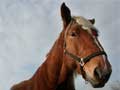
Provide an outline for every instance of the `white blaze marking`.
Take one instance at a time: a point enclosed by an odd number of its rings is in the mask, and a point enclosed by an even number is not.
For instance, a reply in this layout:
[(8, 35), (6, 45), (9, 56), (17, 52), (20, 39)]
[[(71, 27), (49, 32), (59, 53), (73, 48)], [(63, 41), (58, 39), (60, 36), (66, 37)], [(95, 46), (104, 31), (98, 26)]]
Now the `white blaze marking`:
[[(100, 46), (98, 39), (97, 41), (96, 37), (93, 36), (95, 41), (95, 42), (100, 49), (101, 51), (105, 51), (104, 50), (101, 45)], [(102, 55), (104, 62), (105, 66), (104, 67), (105, 70), (107, 68), (106, 61), (106, 56), (104, 55)]]

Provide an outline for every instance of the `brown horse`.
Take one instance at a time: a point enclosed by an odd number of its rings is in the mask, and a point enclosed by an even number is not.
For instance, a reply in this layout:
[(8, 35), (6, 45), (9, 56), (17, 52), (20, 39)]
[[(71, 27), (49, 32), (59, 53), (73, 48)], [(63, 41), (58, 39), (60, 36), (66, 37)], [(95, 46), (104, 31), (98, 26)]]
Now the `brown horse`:
[(58, 38), (47, 56), (47, 58), (43, 64), (38, 69), (31, 79), (24, 81), (12, 87), (11, 90), (75, 90), (74, 84), (74, 80), (73, 76), (76, 71), (77, 73), (82, 75), (83, 79), (91, 83), (91, 84), (94, 88), (103, 87), (108, 80), (110, 76), (112, 71), (111, 66), (107, 58), (107, 55), (98, 40), (98, 32), (96, 28), (92, 25), (96, 22), (95, 21), (94, 19), (90, 20), (88, 20), (83, 17), (79, 17), (71, 16), (71, 13), (68, 7), (67, 7), (64, 2), (61, 6), (61, 15), (63, 22), (63, 30)]

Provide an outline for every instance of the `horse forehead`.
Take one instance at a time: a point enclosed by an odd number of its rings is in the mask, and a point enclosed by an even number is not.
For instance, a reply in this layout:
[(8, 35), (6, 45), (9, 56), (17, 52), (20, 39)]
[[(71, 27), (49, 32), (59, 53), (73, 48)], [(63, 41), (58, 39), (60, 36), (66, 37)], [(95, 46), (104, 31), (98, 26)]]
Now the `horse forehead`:
[(89, 20), (88, 20), (81, 16), (73, 16), (73, 19), (80, 25), (82, 25), (82, 28), (85, 30), (89, 29), (94, 28), (94, 27)]

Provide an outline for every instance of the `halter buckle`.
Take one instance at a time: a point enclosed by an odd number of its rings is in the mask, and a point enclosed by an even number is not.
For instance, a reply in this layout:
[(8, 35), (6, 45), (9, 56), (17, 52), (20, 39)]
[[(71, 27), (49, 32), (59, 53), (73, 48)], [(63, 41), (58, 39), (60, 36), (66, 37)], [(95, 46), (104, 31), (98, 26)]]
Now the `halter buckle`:
[(84, 58), (81, 58), (80, 63), (81, 66), (83, 67), (85, 65), (84, 60)]

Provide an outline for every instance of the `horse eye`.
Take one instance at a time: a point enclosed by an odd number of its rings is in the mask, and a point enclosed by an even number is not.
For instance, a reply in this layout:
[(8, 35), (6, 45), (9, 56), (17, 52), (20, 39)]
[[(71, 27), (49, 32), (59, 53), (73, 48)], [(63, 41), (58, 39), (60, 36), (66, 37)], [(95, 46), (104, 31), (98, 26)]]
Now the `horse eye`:
[(73, 37), (75, 37), (77, 34), (75, 32), (71, 32), (71, 34), (69, 34)]

